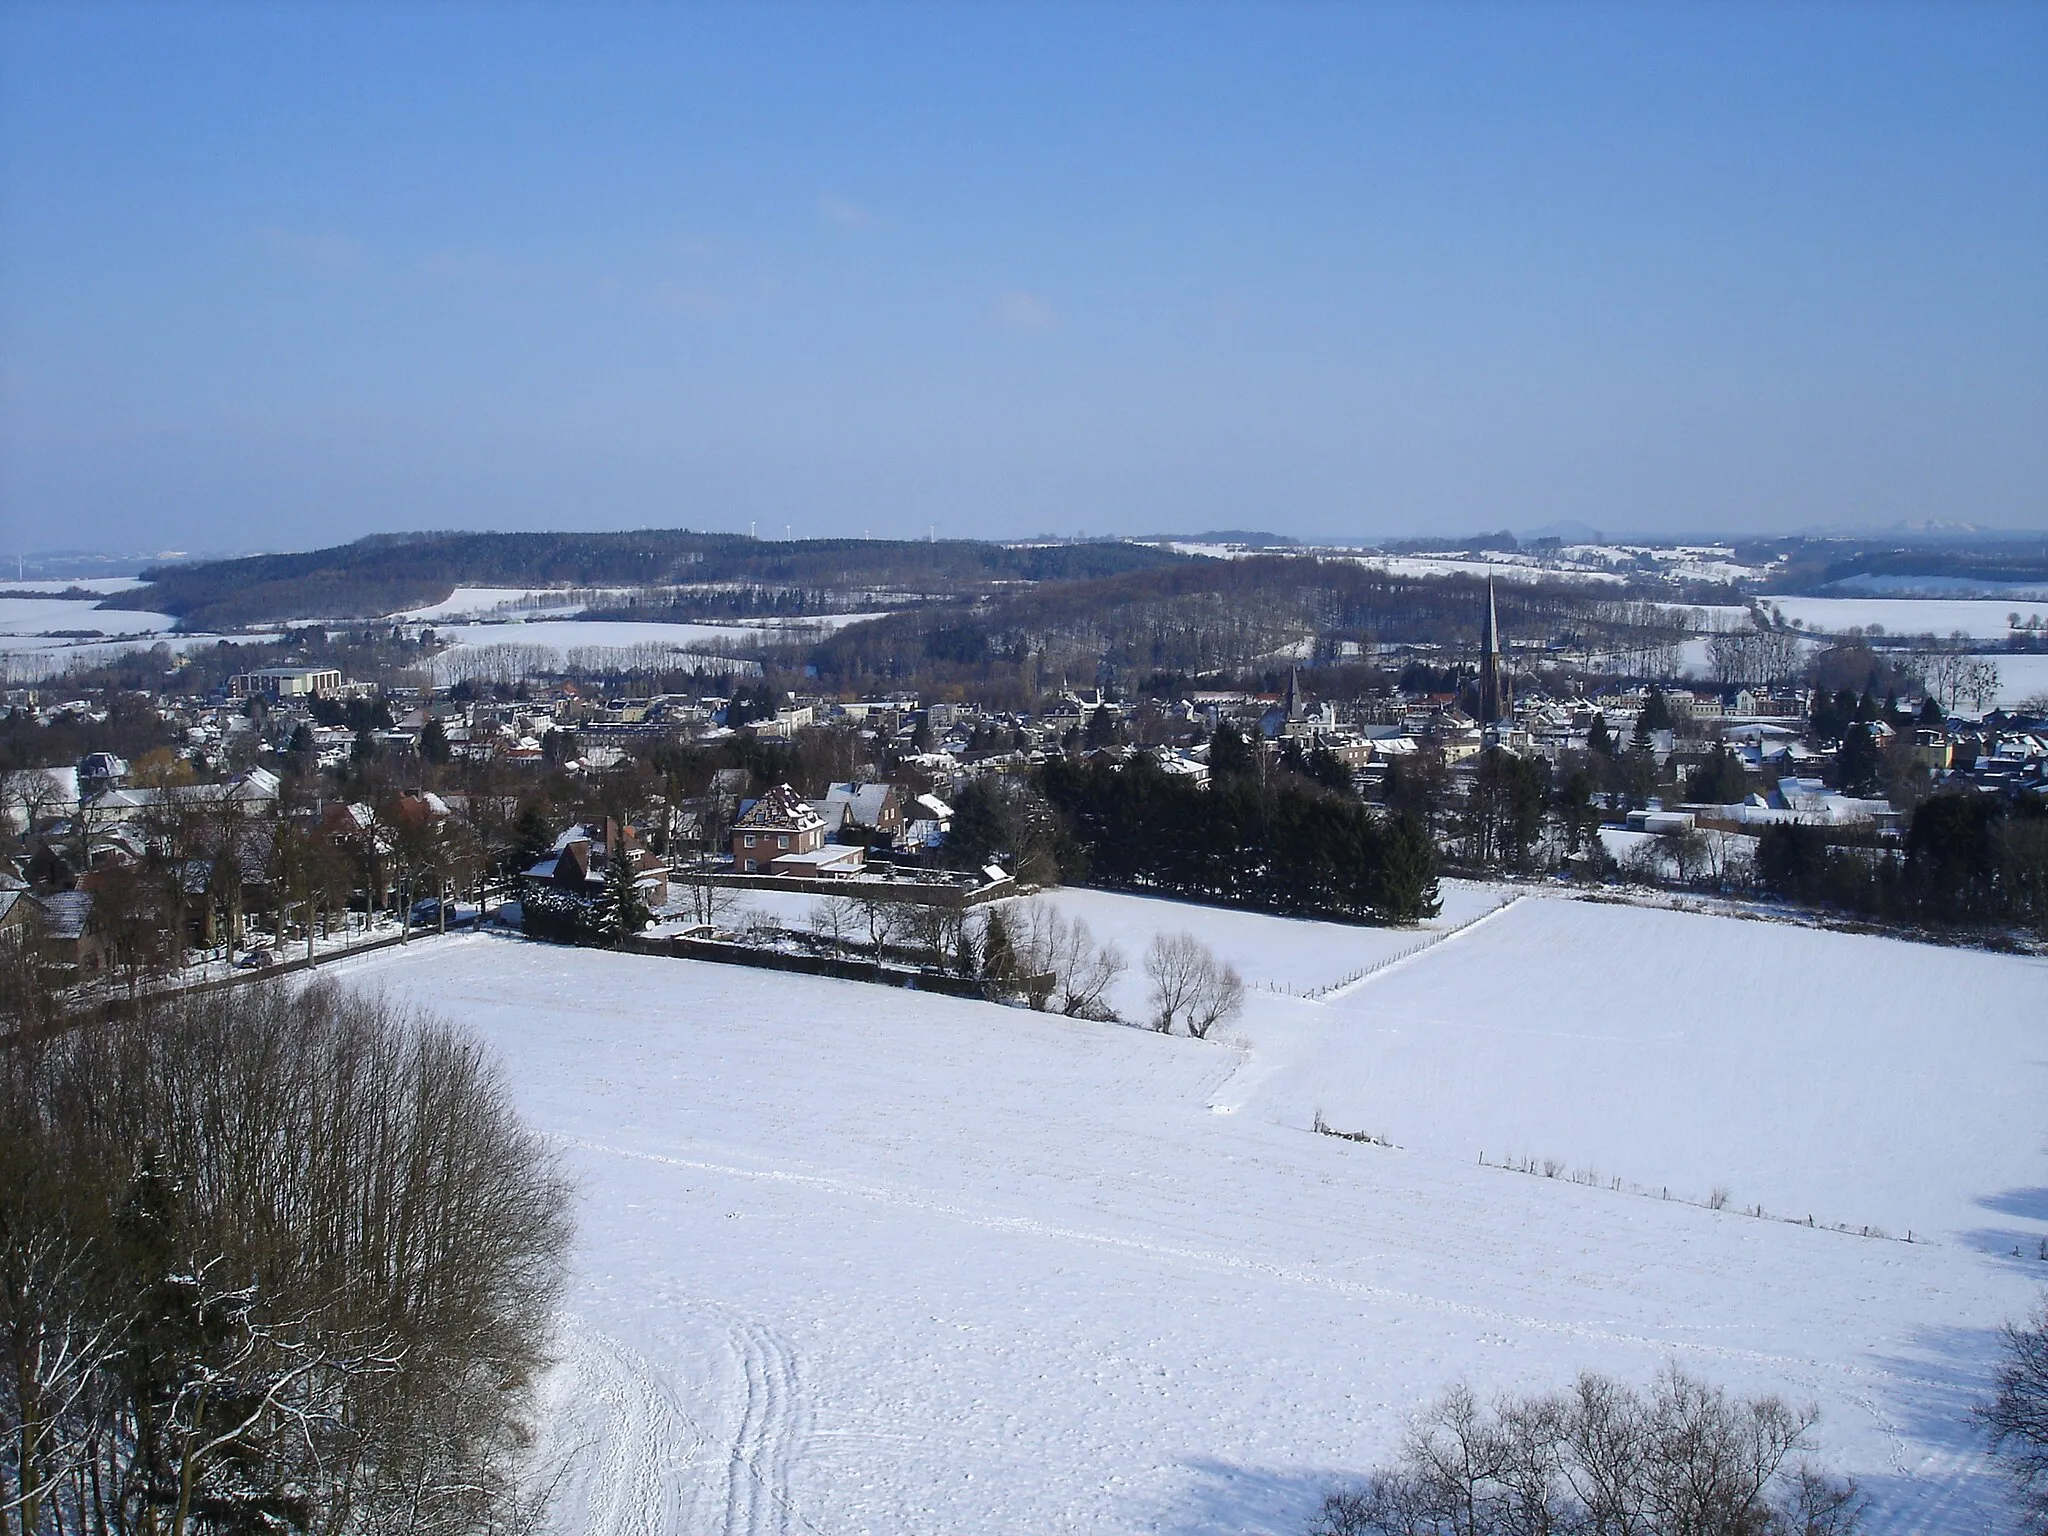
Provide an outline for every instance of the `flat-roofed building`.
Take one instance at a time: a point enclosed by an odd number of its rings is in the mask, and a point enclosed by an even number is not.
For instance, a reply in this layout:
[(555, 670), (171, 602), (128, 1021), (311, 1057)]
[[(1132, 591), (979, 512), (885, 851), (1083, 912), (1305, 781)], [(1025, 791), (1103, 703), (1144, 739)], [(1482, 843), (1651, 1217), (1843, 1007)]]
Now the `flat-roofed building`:
[(261, 696), (274, 699), (328, 696), (339, 692), (344, 684), (339, 669), (306, 666), (262, 668), (232, 677), (230, 683), (231, 696), (239, 698)]

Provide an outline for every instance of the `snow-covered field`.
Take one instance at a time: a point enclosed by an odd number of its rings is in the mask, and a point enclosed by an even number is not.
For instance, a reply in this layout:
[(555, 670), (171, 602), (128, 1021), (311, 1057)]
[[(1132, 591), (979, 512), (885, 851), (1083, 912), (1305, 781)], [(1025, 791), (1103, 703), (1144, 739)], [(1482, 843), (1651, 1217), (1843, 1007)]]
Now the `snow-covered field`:
[(30, 648), (45, 632), (55, 630), (97, 630), (110, 637), (153, 634), (168, 630), (177, 622), (169, 614), (101, 609), (93, 601), (38, 597), (34, 598), (0, 598), (0, 644), (12, 649)]
[(1863, 573), (1827, 584), (1827, 590), (1835, 595), (1850, 596), (1864, 595), (1920, 598), (1971, 597), (2003, 601), (2015, 598), (2032, 601), (2048, 601), (2048, 584), (1976, 579), (1962, 577), (1911, 575), (1897, 576)]
[(461, 646), (480, 647), (511, 644), (544, 647), (560, 653), (586, 648), (623, 648), (650, 645), (689, 650), (710, 644), (743, 645), (769, 638), (778, 630), (824, 634), (879, 614), (836, 614), (804, 618), (725, 624), (679, 623), (548, 618), (522, 622), (436, 625), (436, 638)]
[[(556, 1141), (581, 1187), (581, 1227), (550, 1411), (552, 1455), (573, 1454), (556, 1521), (563, 1532), (1295, 1533), (1329, 1481), (1385, 1458), (1414, 1409), (1460, 1378), (1485, 1391), (1558, 1387), (1585, 1368), (1643, 1380), (1669, 1359), (1741, 1391), (1777, 1390), (1822, 1406), (1821, 1446), (1878, 1498), (1878, 1532), (1975, 1534), (2000, 1524), (1998, 1483), (1977, 1453), (1966, 1413), (1993, 1360), (1997, 1325), (2026, 1309), (2048, 1266), (2033, 1256), (2048, 1227), (2048, 963), (1776, 925), (1528, 896), (1319, 1001), (1258, 988), (1230, 1042), (1199, 1042), (870, 986), (474, 936), (344, 962), (338, 975), (432, 1002), (502, 1051), (524, 1111)], [(1089, 893), (1054, 897), (1136, 957), (1152, 931), (1193, 929), (1255, 980), (1323, 987), (1418, 938)], [(1480, 1151), (1600, 1170), (1598, 1186), (1481, 1166)], [(1726, 1210), (1608, 1188), (1609, 1177), (1694, 1198), (1729, 1188)], [(1452, 886), (1447, 919), (1487, 912), (1502, 892)], [(1393, 1149), (1311, 1134), (1318, 1108), (1334, 1126), (1389, 1136)], [(1914, 1243), (1829, 1231), (1835, 1221), (1913, 1231)]]
[(532, 604), (537, 606), (517, 608), (518, 617), (533, 612), (544, 611), (558, 616), (579, 611), (583, 605), (569, 600), (566, 594), (555, 594), (557, 600), (550, 602), (550, 589), (521, 587), (455, 587), (448, 598), (438, 603), (408, 610), (388, 616), (400, 620), (427, 621), (454, 618), (482, 618), (513, 611), (516, 605)]
[(1927, 598), (1840, 598), (1768, 596), (1759, 600), (1767, 607), (1779, 610), (1787, 621), (1801, 621), (1807, 629), (1836, 635), (1852, 628), (1879, 625), (1891, 635), (1933, 634), (1944, 639), (1959, 631), (1970, 638), (2003, 639), (2008, 632), (2010, 615), (2017, 613), (2022, 623), (2037, 615), (2048, 624), (2048, 603), (2036, 601)]
[(504, 644), (546, 647), (558, 651), (594, 647), (627, 647), (651, 644), (682, 648), (714, 641), (745, 642), (757, 637), (760, 631), (735, 625), (677, 624), (630, 621), (582, 621), (570, 619), (542, 619), (524, 623), (436, 625), (436, 637), (454, 644), (477, 647)]
[(8, 580), (0, 570), (0, 587), (15, 591), (56, 594), (71, 590), (85, 590), (106, 595), (143, 585), (139, 577), (85, 577), (57, 579)]
[(1995, 704), (2001, 707), (2011, 708), (2027, 701), (2048, 697), (2048, 653), (2001, 653), (1988, 654), (1985, 659), (1996, 665), (1999, 671), (2000, 685)]
[[(150, 645), (177, 622), (168, 614), (99, 608), (93, 601), (37, 598), (0, 598), (0, 676), (12, 680), (36, 679)], [(60, 591), (66, 584), (19, 583), (15, 588), (25, 590), (44, 585)], [(100, 630), (100, 636), (54, 635), (50, 632)]]

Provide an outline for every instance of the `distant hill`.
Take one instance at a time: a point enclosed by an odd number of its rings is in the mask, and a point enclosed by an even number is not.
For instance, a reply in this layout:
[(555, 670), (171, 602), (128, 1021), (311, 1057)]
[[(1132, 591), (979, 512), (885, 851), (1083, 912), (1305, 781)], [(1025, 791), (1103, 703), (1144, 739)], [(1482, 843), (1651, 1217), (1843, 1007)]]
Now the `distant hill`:
[(141, 586), (120, 593), (100, 606), (171, 613), (185, 629), (222, 629), (301, 620), (373, 618), (446, 600), (456, 586), (638, 586), (744, 581), (814, 587), (875, 587), (941, 596), (966, 596), (1007, 583), (1093, 579), (1190, 559), (1166, 549), (1116, 542), (1022, 546), (970, 541), (809, 540), (780, 542), (685, 530), (640, 530), (608, 533), (434, 533), (379, 535), (326, 549), (146, 569)]

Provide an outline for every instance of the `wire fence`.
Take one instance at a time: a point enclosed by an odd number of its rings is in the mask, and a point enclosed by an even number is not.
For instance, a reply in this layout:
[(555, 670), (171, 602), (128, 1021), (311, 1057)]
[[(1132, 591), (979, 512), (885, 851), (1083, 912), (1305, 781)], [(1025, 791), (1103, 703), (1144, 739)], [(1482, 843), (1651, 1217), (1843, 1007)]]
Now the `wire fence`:
[(1320, 1001), (1358, 984), (1375, 974), (1433, 947), (1504, 911), (1523, 898), (1520, 892), (1510, 895), (1501, 903), (1450, 928), (1426, 934), (1409, 946), (1378, 959), (1336, 980), (1306, 989), (1298, 989), (1288, 984), (1270, 981), (1264, 985), (1267, 992), (1307, 1000)]

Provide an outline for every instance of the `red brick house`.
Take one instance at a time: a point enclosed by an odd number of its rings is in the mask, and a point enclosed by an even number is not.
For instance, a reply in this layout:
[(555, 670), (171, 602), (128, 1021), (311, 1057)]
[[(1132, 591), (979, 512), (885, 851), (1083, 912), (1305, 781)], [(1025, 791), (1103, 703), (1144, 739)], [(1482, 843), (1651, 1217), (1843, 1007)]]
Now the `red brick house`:
[(732, 826), (730, 836), (734, 872), (745, 874), (768, 873), (775, 858), (787, 854), (809, 854), (824, 844), (825, 823), (814, 808), (786, 783), (773, 787), (745, 809)]

